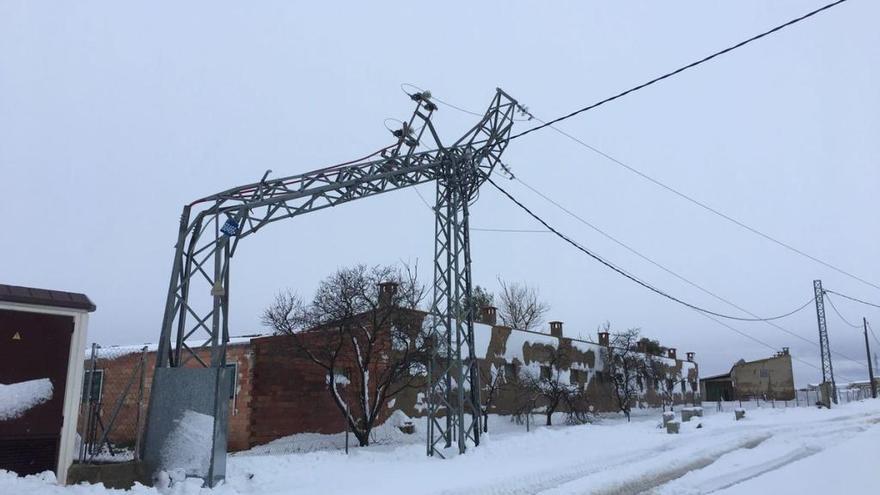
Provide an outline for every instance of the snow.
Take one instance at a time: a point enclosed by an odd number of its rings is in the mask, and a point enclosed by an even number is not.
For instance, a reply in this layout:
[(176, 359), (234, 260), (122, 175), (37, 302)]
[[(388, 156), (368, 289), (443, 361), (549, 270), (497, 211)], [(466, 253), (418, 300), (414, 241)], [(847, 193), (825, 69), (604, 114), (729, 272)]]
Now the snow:
[(53, 394), (53, 386), (49, 378), (44, 378), (9, 384), (0, 384), (0, 421), (12, 420), (21, 416), (28, 410), (51, 399)]
[(177, 470), (181, 470), (188, 475), (202, 475), (208, 472), (210, 460), (210, 448), (205, 448), (205, 444), (210, 446), (213, 441), (214, 418), (210, 415), (188, 410), (183, 413), (181, 418), (175, 421), (176, 425), (164, 447), (161, 453), (163, 466), (175, 466)]
[(488, 352), (491, 340), (493, 327), (491, 325), (474, 322), (474, 353), (477, 357), (482, 359), (487, 357)]
[[(147, 352), (156, 352), (158, 349), (158, 343), (147, 343), (138, 345), (123, 345), (101, 346), (97, 349), (96, 356), (99, 359), (114, 359), (131, 354), (140, 353), (145, 347)], [(257, 338), (267, 335), (258, 334), (245, 336), (235, 336), (231, 337), (226, 345), (235, 345), (248, 344), (253, 338)], [(86, 350), (86, 356), (90, 356), (91, 348)]]
[[(490, 416), (490, 431), (480, 447), (470, 449), (466, 455), (444, 460), (425, 457), (424, 418), (413, 420), (417, 433), (406, 436), (396, 428), (410, 419), (398, 414), (378, 428), (373, 447), (353, 448), (349, 456), (340, 451), (342, 437), (325, 434), (322, 445), (317, 436), (297, 435), (229, 457), (227, 483), (212, 490), (199, 487), (198, 480), (181, 481), (164, 490), (135, 486), (130, 495), (277, 495), (295, 493), (348, 494), (352, 493), (411, 494), (539, 494), (626, 493), (685, 494), (709, 493), (730, 494), (834, 493), (879, 494), (875, 460), (880, 456), (880, 400), (866, 400), (828, 409), (809, 407), (764, 407), (743, 403), (749, 412), (745, 420), (735, 421), (733, 411), (738, 403), (723, 403), (720, 413), (714, 404), (706, 404), (703, 417), (681, 424), (680, 435), (668, 435), (659, 425), (662, 414), (659, 410), (635, 410), (631, 424), (618, 415), (604, 415), (594, 424), (575, 426), (533, 427), (529, 433), (506, 417)], [(114, 492), (99, 486), (57, 487), (51, 474), (18, 478), (0, 471), (0, 493), (27, 493), (31, 495), (106, 495)]]
[[(345, 385), (350, 385), (350, 380), (344, 374), (340, 372), (336, 372), (334, 375), (334, 382), (338, 385), (347, 386)], [(325, 383), (329, 385), (330, 383), (330, 374), (328, 373), (325, 377)]]

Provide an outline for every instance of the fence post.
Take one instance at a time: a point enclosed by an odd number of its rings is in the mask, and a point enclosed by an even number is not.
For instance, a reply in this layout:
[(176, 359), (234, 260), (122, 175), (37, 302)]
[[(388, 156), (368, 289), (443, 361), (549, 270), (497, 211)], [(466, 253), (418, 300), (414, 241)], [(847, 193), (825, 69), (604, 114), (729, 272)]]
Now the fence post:
[(96, 362), (97, 344), (93, 342), (91, 346), (90, 363), (90, 367), (89, 378), (87, 382), (86, 399), (87, 404), (86, 408), (87, 412), (86, 419), (80, 439), (80, 444), (79, 461), (84, 463), (87, 443), (90, 436), (90, 432), (91, 428), (93, 411), (94, 410), (92, 393), (94, 376), (96, 367)]
[(135, 437), (134, 459), (139, 461), (141, 448), (142, 434), (141, 422), (142, 416), (142, 411), (145, 383), (146, 358), (148, 346), (144, 346), (141, 351), (140, 372), (140, 377), (136, 410)]

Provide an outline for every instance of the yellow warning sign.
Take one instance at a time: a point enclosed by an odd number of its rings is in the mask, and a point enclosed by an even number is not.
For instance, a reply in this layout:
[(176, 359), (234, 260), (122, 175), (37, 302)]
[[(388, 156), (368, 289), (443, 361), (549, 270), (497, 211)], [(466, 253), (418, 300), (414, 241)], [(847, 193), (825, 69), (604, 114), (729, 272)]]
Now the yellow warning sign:
[(12, 340), (21, 340), (21, 337), (19, 332), (17, 332), (13, 335)]

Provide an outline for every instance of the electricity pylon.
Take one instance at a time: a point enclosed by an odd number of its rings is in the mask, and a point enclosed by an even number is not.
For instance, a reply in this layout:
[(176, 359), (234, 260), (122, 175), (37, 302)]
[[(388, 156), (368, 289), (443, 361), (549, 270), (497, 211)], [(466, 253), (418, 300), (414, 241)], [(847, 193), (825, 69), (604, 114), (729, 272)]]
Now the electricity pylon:
[(831, 401), (836, 404), (838, 403), (836, 387), (834, 378), (831, 354), (827, 330), (824, 303), (824, 293), (821, 280), (814, 280), (814, 293), (817, 315), (819, 334), (820, 354), (822, 370), (823, 383), (830, 383), (830, 389)]
[(190, 411), (213, 417), (209, 462), (201, 474), (211, 486), (225, 477), (227, 406), (226, 394), (231, 376), (226, 364), (230, 291), (230, 264), (240, 242), (271, 223), (386, 192), (430, 182), (436, 182), (435, 224), (434, 293), (429, 319), (432, 347), (426, 396), (428, 417), (427, 454), (443, 456), (443, 450), (455, 443), (462, 454), (468, 442), (479, 445), (480, 387), (473, 338), (473, 318), (469, 305), (460, 303), (471, 299), (471, 268), (468, 207), (477, 197), (478, 188), (500, 162), (519, 104), (499, 88), (489, 106), (476, 125), (455, 142), (444, 146), (430, 118), (437, 107), (427, 91), (410, 95), (416, 106), (410, 119), (394, 132), (398, 142), (382, 151), (382, 159), (340, 165), (288, 177), (262, 180), (197, 200), (183, 207), (162, 323), (145, 433), (144, 458), (151, 470), (171, 468), (164, 456), (168, 439)]

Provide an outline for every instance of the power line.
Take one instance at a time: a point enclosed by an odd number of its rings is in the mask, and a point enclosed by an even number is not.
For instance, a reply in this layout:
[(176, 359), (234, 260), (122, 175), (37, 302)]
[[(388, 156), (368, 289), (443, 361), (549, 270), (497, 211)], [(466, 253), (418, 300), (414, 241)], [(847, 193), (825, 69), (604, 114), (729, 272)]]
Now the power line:
[[(711, 213), (763, 238), (772, 242), (792, 252), (846, 276), (876, 289), (880, 289), (880, 285), (847, 271), (778, 239), (727, 214), (649, 175), (613, 156), (591, 145), (571, 134), (542, 120), (530, 113), (530, 116), (561, 135), (650, 182)], [(433, 96), (432, 99), (444, 105), (467, 114), (480, 115)]]
[(870, 323), (868, 321), (867, 325), (870, 332), (875, 341), (880, 345), (880, 341), (874, 332), (872, 327)]
[(599, 155), (652, 183), (707, 211), (716, 215), (748, 231), (774, 243), (788, 250), (848, 277), (880, 290), (880, 285), (865, 279), (814, 256), (749, 225), (701, 201), (696, 199), (669, 185), (604, 152), (576, 137), (556, 127), (551, 127), (551, 129)]
[(524, 131), (509, 137), (508, 141), (521, 137), (600, 106), (647, 87), (707, 62), (719, 56), (727, 53), (802, 21), (842, 3), (847, 0), (837, 0), (773, 28), (769, 30), (730, 46), (705, 57), (648, 81), (570, 113)]
[[(660, 263), (645, 255), (596, 226), (519, 178), (515, 176), (515, 180), (539, 196), (555, 206), (567, 214), (628, 251), (684, 282), (711, 296), (716, 299), (729, 305), (755, 318), (760, 318), (758, 315), (742, 307), (670, 269)], [(789, 335), (819, 348), (819, 344), (779, 325), (773, 321), (763, 320), (763, 322)], [(831, 352), (837, 356), (865, 367), (865, 364), (837, 351)]]
[[(470, 227), (470, 230), (475, 231), (506, 233), (551, 233), (546, 230), (524, 229), (491, 228)], [(418, 189), (417, 187), (413, 187), (413, 189), (426, 207), (432, 211), (433, 209)]]
[(850, 322), (844, 317), (836, 307), (833, 302), (832, 298), (828, 297), (826, 293), (827, 302), (828, 301), (834, 311), (841, 320), (847, 325), (853, 328), (861, 329), (861, 325), (857, 325)]
[(528, 229), (511, 229), (489, 228), (481, 228), (471, 227), (470, 231), (471, 230), (475, 231), (492, 232), (515, 233), (552, 233), (548, 230)]
[[(554, 126), (548, 126), (553, 130), (611, 161), (616, 163), (652, 182), (700, 206), (768, 239), (835, 270), (839, 272), (871, 285), (871, 283), (825, 262), (815, 258), (742, 223), (712, 208), (649, 176), (606, 153), (588, 144), (574, 136)], [(757, 315), (684, 277), (646, 256), (582, 218), (517, 177), (513, 178), (533, 192), (600, 234), (636, 255), (681, 280), (715, 298), (758, 319)], [(781, 326), (770, 320), (760, 319), (765, 323), (787, 334), (819, 348), (819, 344)], [(432, 95), (432, 99), (437, 102), (461, 112), (474, 115), (478, 114), (443, 100)], [(865, 364), (837, 351), (831, 351), (834, 355), (864, 367)], [(529, 113), (536, 121), (544, 122), (540, 119)], [(518, 232), (513, 229), (504, 229), (505, 232)], [(491, 231), (493, 229), (473, 229)], [(416, 86), (409, 84), (417, 89), (422, 90)], [(426, 201), (422, 198), (423, 202), (428, 206)], [(539, 232), (551, 232), (549, 231), (535, 231)]]
[(504, 195), (554, 234), (585, 254), (628, 279), (655, 293), (689, 308), (711, 315), (722, 318), (740, 321), (766, 321), (784, 318), (792, 315), (802, 310), (812, 303), (814, 299), (810, 299), (801, 306), (787, 313), (771, 317), (761, 318), (744, 318), (716, 312), (694, 305), (676, 297), (642, 280), (587, 249), (553, 227), (493, 181), (490, 176), (485, 179)]
[(837, 292), (831, 290), (825, 289), (825, 293), (832, 293), (839, 296), (843, 297), (852, 301), (877, 308), (880, 308), (880, 305), (872, 303)]
[[(744, 332), (710, 315), (697, 311), (700, 314), (720, 325), (744, 337), (768, 348), (777, 352), (777, 348), (766, 342)], [(817, 370), (821, 369), (815, 364), (799, 358), (793, 355), (791, 357), (793, 360)], [(853, 381), (851, 377), (838, 373), (838, 377)]]

